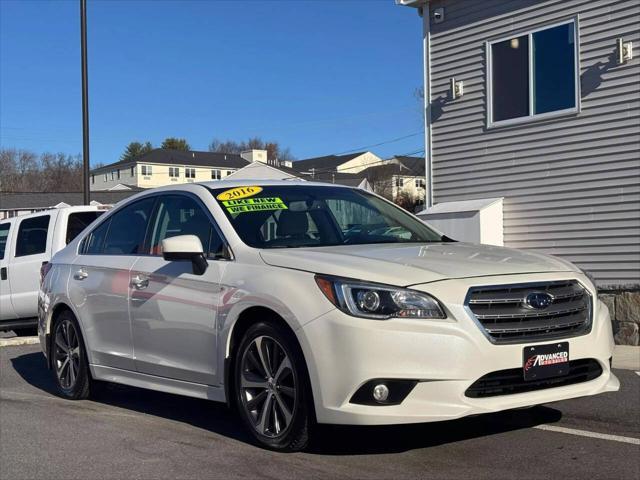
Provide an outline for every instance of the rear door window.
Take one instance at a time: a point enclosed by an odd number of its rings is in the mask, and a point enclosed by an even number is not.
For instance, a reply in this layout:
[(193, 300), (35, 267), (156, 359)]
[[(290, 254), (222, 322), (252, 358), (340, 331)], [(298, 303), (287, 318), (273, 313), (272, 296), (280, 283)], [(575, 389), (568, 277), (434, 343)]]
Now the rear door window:
[(107, 255), (132, 255), (143, 254), (143, 246), (148, 223), (155, 202), (155, 198), (147, 198), (126, 206), (113, 214), (104, 244), (103, 253)]
[(6, 223), (4, 224), (0, 224), (0, 259), (4, 259), (4, 256), (6, 248), (8, 236), (10, 228), (11, 223)]
[(26, 256), (44, 253), (46, 252), (49, 223), (50, 223), (50, 215), (44, 215), (22, 220), (19, 225), (17, 239), (15, 254), (16, 257)]
[(104, 211), (89, 211), (85, 212), (78, 212), (69, 214), (66, 236), (65, 240), (67, 245), (69, 243), (90, 224), (101, 215)]

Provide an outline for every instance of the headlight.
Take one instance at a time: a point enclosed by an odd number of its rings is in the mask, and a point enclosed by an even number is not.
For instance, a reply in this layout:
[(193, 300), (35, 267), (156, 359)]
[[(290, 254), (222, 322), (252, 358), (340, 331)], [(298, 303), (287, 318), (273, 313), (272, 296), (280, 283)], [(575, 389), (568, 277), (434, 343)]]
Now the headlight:
[(443, 319), (447, 317), (438, 301), (427, 294), (408, 289), (360, 282), (352, 280), (316, 275), (315, 279), (320, 289), (331, 303), (346, 313), (358, 317), (383, 320), (393, 318)]

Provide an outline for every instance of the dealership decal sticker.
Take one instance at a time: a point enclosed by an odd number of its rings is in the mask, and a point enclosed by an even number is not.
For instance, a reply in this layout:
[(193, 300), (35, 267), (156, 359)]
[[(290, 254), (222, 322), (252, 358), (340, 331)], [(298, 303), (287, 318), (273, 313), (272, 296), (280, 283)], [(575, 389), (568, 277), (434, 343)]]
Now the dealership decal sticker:
[(239, 187), (230, 189), (218, 194), (216, 198), (221, 201), (226, 201), (246, 198), (251, 197), (259, 193), (263, 190), (262, 187), (256, 186), (247, 186), (245, 187)]
[(568, 363), (568, 353), (569, 352), (565, 351), (548, 354), (537, 354), (529, 357), (525, 364), (524, 369), (526, 371), (533, 367), (550, 365), (564, 363)]
[(222, 201), (222, 203), (229, 213), (234, 214), (238, 214), (248, 212), (264, 211), (285, 210), (287, 207), (280, 197), (263, 197), (259, 198), (248, 198), (236, 200), (230, 200)]

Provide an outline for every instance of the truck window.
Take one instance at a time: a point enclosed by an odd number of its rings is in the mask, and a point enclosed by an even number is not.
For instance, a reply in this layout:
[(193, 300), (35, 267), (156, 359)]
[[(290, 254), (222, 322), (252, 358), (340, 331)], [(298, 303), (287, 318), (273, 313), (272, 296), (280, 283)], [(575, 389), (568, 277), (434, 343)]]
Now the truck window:
[(78, 212), (69, 214), (66, 236), (66, 244), (70, 243), (80, 233), (90, 224), (101, 215), (104, 211), (89, 211), (85, 212)]
[(6, 247), (10, 226), (9, 222), (4, 224), (0, 224), (0, 259), (4, 259), (4, 255)]
[(50, 214), (41, 216), (25, 219), (20, 222), (18, 231), (15, 255), (17, 257), (32, 255), (46, 252), (48, 231), (50, 220)]

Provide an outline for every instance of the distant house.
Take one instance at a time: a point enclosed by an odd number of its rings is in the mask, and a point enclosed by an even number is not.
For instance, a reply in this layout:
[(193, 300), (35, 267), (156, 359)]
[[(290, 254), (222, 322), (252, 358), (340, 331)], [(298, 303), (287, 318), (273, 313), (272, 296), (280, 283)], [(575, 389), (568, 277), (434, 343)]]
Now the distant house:
[(327, 173), (319, 173), (314, 175), (303, 173), (288, 166), (282, 163), (278, 165), (274, 164), (265, 164), (261, 162), (253, 162), (233, 173), (225, 179), (236, 180), (240, 179), (273, 180), (290, 180), (313, 181), (331, 183), (360, 188), (370, 191), (374, 191), (367, 180), (361, 175), (357, 174), (333, 172)]
[(342, 155), (331, 155), (311, 158), (292, 162), (292, 168), (298, 171), (312, 176), (313, 177), (318, 174), (335, 172), (356, 174), (371, 166), (380, 164), (384, 161), (379, 157), (371, 152), (366, 151)]
[(261, 161), (261, 156), (266, 160), (266, 151), (260, 150), (250, 150), (241, 154), (226, 154), (209, 152), (156, 149), (133, 161), (120, 161), (91, 170), (90, 190), (117, 190), (129, 187), (150, 188), (167, 185), (202, 181), (219, 180), (225, 178), (253, 161)]

